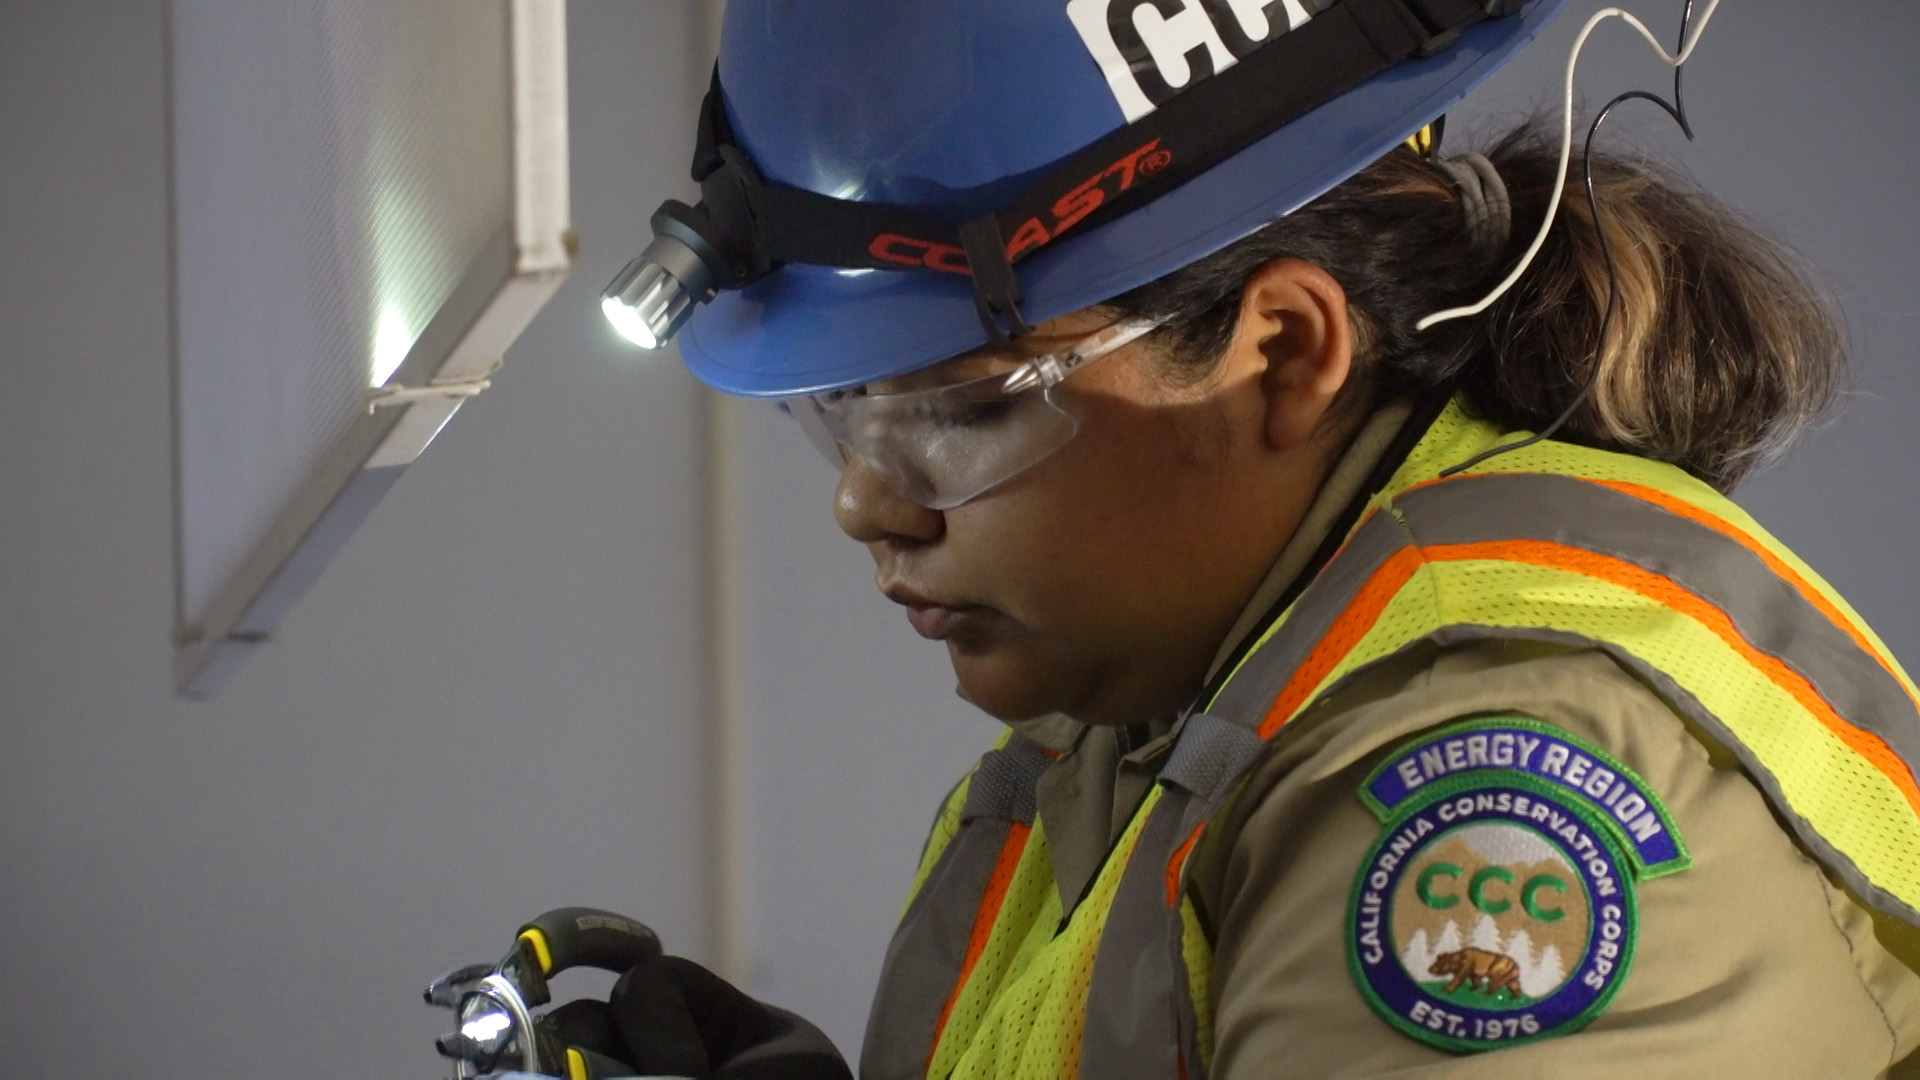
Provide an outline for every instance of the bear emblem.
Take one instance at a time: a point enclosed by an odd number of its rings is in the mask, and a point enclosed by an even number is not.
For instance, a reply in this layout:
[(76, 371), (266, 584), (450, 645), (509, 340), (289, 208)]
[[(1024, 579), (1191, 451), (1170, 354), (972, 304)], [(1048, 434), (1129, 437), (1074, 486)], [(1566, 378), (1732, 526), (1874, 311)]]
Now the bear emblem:
[(1515, 997), (1522, 997), (1519, 966), (1515, 960), (1501, 953), (1469, 947), (1437, 956), (1428, 967), (1437, 975), (1451, 975), (1452, 979), (1445, 989), (1447, 993), (1456, 992), (1463, 984), (1473, 986), (1490, 997), (1505, 989)]

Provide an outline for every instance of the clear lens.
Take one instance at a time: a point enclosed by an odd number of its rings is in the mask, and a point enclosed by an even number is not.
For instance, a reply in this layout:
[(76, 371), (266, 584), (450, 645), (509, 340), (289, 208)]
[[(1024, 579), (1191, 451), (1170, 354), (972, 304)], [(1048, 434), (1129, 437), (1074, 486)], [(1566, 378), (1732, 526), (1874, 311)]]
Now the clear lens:
[(817, 397), (806, 397), (781, 402), (779, 407), (793, 417), (814, 448), (837, 470), (843, 468), (847, 460), (847, 455), (836, 434), (837, 424), (830, 424), (826, 417), (826, 406)]
[(1150, 331), (1157, 323), (1130, 322), (1107, 327), (1062, 351), (1035, 358), (1008, 372), (962, 383), (896, 394), (873, 394), (857, 389), (790, 400), (786, 406), (809, 438), (835, 468), (843, 468), (850, 454), (858, 455), (899, 495), (921, 506), (942, 510), (957, 506), (1022, 473), (1060, 448), (1077, 433), (1079, 422), (1057, 385), (1071, 372)]
[(896, 395), (856, 395), (838, 399), (822, 410), (823, 427), (834, 434), (835, 442), (863, 458), (893, 489), (916, 504), (948, 510), (1025, 471), (1066, 443), (1077, 432), (1078, 420), (1060, 406), (1050, 391), (1031, 391), (1007, 396), (1002, 390), (1003, 376), (933, 390)]

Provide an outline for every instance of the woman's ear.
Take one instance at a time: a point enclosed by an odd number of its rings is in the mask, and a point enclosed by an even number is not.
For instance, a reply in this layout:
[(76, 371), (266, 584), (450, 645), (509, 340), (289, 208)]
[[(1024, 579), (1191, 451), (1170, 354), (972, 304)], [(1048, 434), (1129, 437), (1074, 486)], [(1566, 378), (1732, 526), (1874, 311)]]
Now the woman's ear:
[(1281, 258), (1266, 264), (1249, 277), (1243, 289), (1240, 317), (1229, 351), (1243, 360), (1258, 365), (1265, 410), (1263, 434), (1269, 447), (1284, 453), (1308, 441), (1322, 425), (1351, 374), (1353, 345), (1347, 300), (1341, 286), (1320, 267), (1296, 258)]

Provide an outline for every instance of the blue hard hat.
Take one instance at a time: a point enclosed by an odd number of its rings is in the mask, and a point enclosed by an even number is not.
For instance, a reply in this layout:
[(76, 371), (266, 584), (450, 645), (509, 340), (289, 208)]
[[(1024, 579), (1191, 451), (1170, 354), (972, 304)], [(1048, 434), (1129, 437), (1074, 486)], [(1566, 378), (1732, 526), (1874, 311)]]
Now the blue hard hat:
[[(734, 142), (768, 183), (839, 199), (904, 207), (953, 222), (996, 210), (1061, 161), (1128, 124), (1177, 87), (1189, 90), (1220, 56), (1220, 37), (1264, 14), (1275, 31), (1330, 6), (1322, 0), (1109, 0), (730, 0), (724, 18), (716, 86)], [(1017, 263), (1022, 313), (1033, 324), (1091, 306), (1206, 257), (1326, 192), (1437, 118), (1539, 34), (1567, 0), (1523, 0), (1514, 14), (1475, 22), (1431, 55), (1407, 59), (1273, 131), (1142, 206), (1048, 245)], [(969, 278), (930, 270), (894, 271), (787, 263), (740, 289), (723, 290), (695, 312), (680, 338), (682, 358), (695, 375), (722, 392), (779, 397), (842, 388), (897, 376), (983, 345), (988, 339)], [(1164, 40), (1191, 40), (1192, 51), (1162, 48), (1146, 66), (1118, 58), (1099, 26), (1157, 25)]]

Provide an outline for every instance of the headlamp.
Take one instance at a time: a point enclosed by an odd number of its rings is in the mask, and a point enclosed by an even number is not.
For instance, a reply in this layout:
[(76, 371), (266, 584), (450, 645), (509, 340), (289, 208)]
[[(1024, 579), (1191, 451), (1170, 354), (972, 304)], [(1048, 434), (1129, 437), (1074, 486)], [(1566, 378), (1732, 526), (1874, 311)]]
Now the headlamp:
[(666, 344), (683, 326), (696, 305), (712, 298), (725, 274), (725, 265), (716, 247), (694, 223), (702, 218), (702, 210), (669, 200), (652, 216), (653, 240), (641, 254), (626, 265), (601, 294), (602, 311), (620, 334), (641, 348), (656, 349)]

